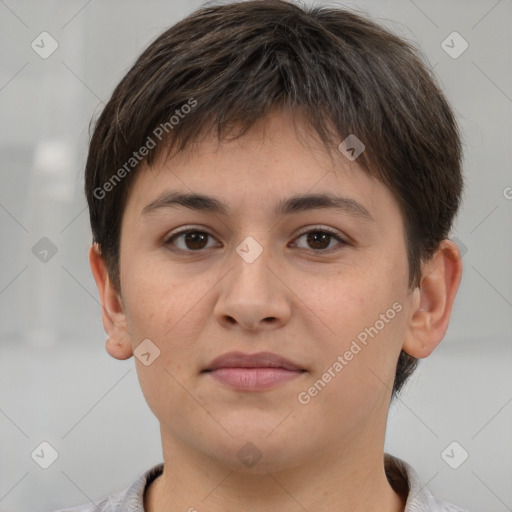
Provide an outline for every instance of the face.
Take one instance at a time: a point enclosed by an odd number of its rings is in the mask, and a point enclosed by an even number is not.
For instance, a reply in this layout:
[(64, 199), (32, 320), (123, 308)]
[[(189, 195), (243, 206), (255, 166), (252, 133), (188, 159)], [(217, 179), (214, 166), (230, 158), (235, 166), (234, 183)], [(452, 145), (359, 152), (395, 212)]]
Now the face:
[[(327, 459), (334, 453), (360, 452), (382, 443), (395, 369), (410, 317), (412, 296), (408, 289), (408, 269), (402, 217), (396, 200), (386, 187), (340, 153), (333, 161), (317, 141), (299, 137), (286, 114), (275, 114), (254, 127), (244, 138), (218, 145), (217, 138), (205, 139), (187, 152), (139, 172), (132, 185), (123, 216), (120, 251), (120, 273), (124, 327), (131, 352), (144, 340), (144, 356), (136, 359), (138, 375), (147, 402), (161, 424), (164, 446), (178, 446), (240, 469), (243, 456), (262, 456), (252, 471), (291, 467), (309, 460)], [(177, 193), (207, 196), (213, 200), (178, 201)], [(241, 359), (233, 356), (212, 364), (217, 357), (234, 352), (262, 357)], [(337, 199), (337, 204), (328, 204), (326, 198)]]

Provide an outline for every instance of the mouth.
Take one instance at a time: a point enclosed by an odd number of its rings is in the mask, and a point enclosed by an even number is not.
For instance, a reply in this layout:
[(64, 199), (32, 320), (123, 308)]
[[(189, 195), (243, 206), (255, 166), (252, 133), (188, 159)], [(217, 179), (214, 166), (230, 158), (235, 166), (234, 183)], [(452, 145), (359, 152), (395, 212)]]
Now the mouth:
[(265, 352), (253, 354), (245, 354), (241, 352), (230, 352), (220, 356), (212, 361), (202, 372), (208, 375), (217, 381), (231, 388), (242, 391), (258, 391), (268, 389), (301, 376), (306, 370), (293, 362), (276, 354)]

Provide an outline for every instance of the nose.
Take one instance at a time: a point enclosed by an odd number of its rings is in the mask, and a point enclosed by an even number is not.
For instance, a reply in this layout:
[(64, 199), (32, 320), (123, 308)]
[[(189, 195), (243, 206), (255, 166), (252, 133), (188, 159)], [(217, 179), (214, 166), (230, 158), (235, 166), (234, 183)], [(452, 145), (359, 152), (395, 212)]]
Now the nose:
[(280, 275), (280, 269), (272, 260), (269, 249), (264, 249), (262, 253), (252, 262), (245, 260), (234, 250), (230, 263), (232, 269), (220, 284), (220, 291), (217, 302), (214, 308), (214, 314), (219, 322), (225, 327), (232, 329), (237, 328), (254, 331), (275, 329), (288, 323), (291, 313), (289, 289)]

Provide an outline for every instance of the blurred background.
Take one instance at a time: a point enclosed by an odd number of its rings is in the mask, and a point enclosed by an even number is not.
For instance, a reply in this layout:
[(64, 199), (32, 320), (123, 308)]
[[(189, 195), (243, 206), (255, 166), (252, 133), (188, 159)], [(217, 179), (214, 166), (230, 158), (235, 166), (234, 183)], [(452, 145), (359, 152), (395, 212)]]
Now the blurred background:
[[(0, 155), (0, 512), (48, 511), (89, 501), (125, 487), (142, 472), (162, 460), (158, 426), (139, 390), (133, 359), (118, 362), (105, 353), (100, 304), (86, 255), (91, 239), (83, 187), (89, 121), (100, 112), (114, 88), (143, 49), (166, 28), (204, 3), (196, 0), (141, 1), (129, 0), (0, 0)], [(464, 136), (466, 189), (463, 207), (452, 235), (462, 251), (465, 272), (446, 338), (430, 358), (423, 360), (401, 398), (393, 404), (389, 417), (386, 450), (410, 462), (433, 493), (475, 512), (503, 512), (512, 510), (512, 217), (511, 125), (512, 119), (511, 0), (374, 0), (336, 4), (359, 9), (422, 48), (457, 115)], [(45, 452), (45, 462), (36, 455)]]

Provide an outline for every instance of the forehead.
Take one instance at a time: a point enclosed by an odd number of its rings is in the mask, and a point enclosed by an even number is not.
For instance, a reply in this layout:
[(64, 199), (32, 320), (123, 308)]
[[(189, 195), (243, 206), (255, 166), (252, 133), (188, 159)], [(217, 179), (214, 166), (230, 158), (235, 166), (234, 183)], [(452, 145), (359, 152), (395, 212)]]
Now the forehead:
[[(207, 136), (189, 145), (187, 149), (170, 158), (165, 158), (165, 151), (161, 151), (151, 168), (142, 163), (131, 186), (126, 208), (140, 215), (169, 193), (202, 196), (204, 205), (206, 196), (218, 200), (209, 210), (214, 213), (232, 214), (244, 212), (272, 211), (275, 215), (293, 211), (290, 198), (308, 195), (331, 196), (335, 203), (337, 198), (345, 199), (346, 212), (359, 213), (368, 217), (378, 215), (380, 209), (397, 210), (398, 206), (392, 194), (382, 183), (365, 171), (355, 162), (348, 159), (335, 147), (330, 154), (323, 144), (307, 125), (297, 125), (289, 115), (279, 113), (259, 121), (243, 136), (234, 140), (219, 142), (215, 135)], [(196, 197), (196, 204), (202, 200)], [(294, 210), (300, 210), (300, 204)]]

